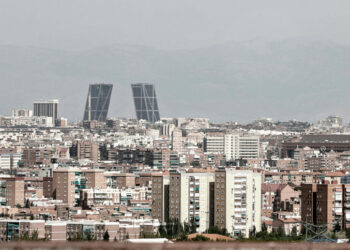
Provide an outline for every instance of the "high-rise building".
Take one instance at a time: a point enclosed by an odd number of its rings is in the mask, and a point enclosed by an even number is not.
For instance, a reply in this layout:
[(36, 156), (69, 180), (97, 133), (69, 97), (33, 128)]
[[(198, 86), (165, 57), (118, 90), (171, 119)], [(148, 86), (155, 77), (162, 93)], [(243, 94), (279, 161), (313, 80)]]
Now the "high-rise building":
[(152, 217), (153, 219), (157, 219), (161, 222), (165, 222), (168, 221), (169, 217), (169, 176), (168, 174), (160, 173), (159, 173), (152, 174)]
[(226, 228), (227, 232), (235, 236), (249, 237), (249, 231), (255, 228), (258, 233), (261, 229), (261, 189), (262, 177), (260, 173), (255, 173), (249, 170), (236, 170), (233, 168), (219, 168), (215, 174), (215, 210), (214, 224), (220, 228)]
[(84, 188), (91, 189), (95, 189), (97, 188), (102, 189), (106, 188), (106, 179), (104, 175), (104, 171), (103, 170), (95, 169), (88, 169), (82, 171), (86, 181), (86, 187)]
[(182, 148), (182, 133), (181, 129), (177, 128), (175, 128), (172, 133), (172, 149), (177, 152), (181, 152)]
[(230, 134), (226, 134), (224, 140), (225, 144), (224, 147), (224, 153), (226, 157), (226, 160), (233, 160), (242, 158), (243, 159), (254, 159), (259, 158), (260, 145), (260, 141), (258, 136), (246, 135)]
[(59, 101), (57, 100), (42, 100), (34, 102), (34, 116), (43, 117), (51, 117), (54, 123), (57, 120), (58, 116), (58, 111)]
[(225, 138), (224, 133), (218, 132), (214, 132), (212, 133), (208, 133), (204, 139), (204, 148), (205, 152), (212, 153), (223, 154), (224, 152)]
[(182, 223), (186, 222), (188, 223), (195, 222), (197, 226), (197, 232), (201, 233), (206, 231), (211, 226), (210, 221), (211, 222), (210, 218), (213, 217), (214, 209), (213, 195), (211, 195), (211, 185), (214, 185), (215, 173), (211, 172), (197, 172), (195, 171), (191, 172), (170, 172), (169, 198), (170, 202), (169, 207), (169, 219), (177, 219)]
[(53, 180), (52, 185), (53, 195), (56, 200), (61, 200), (66, 204), (69, 206), (74, 206), (75, 204), (75, 171), (72, 169), (57, 169), (53, 171)]
[(260, 143), (259, 136), (248, 135), (230, 134), (226, 134), (218, 132), (208, 133), (204, 139), (204, 146), (205, 152), (212, 153), (221, 154), (225, 154), (225, 156), (227, 161), (239, 159), (254, 159), (259, 158), (260, 152)]
[(24, 206), (24, 200), (25, 202), (24, 195), (24, 178), (16, 177), (12, 177), (14, 178), (7, 178), (6, 181), (6, 204), (9, 206), (14, 207), (18, 205), (23, 206)]
[(160, 120), (160, 118), (158, 106), (155, 89), (153, 84), (141, 83), (137, 83), (139, 84), (133, 84), (131, 85), (132, 89), (134, 102), (136, 113), (137, 119), (140, 120), (142, 119), (147, 121), (153, 123)]
[(350, 184), (302, 184), (301, 187), (301, 219), (306, 222), (317, 225), (323, 225), (327, 224), (328, 229), (331, 230), (333, 229), (335, 224), (338, 223), (343, 230), (350, 228)]
[(85, 108), (84, 117), (84, 121), (106, 121), (110, 102), (113, 85), (111, 84), (90, 84)]

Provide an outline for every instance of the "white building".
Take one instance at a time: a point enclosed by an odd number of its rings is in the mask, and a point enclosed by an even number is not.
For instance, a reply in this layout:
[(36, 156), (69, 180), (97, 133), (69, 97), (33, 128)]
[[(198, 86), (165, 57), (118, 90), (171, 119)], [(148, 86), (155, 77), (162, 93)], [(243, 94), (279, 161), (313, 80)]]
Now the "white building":
[(208, 133), (205, 138), (204, 141), (205, 152), (211, 153), (224, 154), (225, 137), (223, 133)]
[(197, 225), (197, 232), (202, 233), (209, 228), (210, 218), (210, 183), (214, 183), (215, 173), (205, 172), (176, 172), (170, 174), (170, 179), (169, 198), (170, 202), (169, 207), (169, 218), (178, 218), (182, 223), (186, 222), (189, 223), (194, 220)]
[(233, 168), (223, 168), (216, 171), (215, 176), (215, 198), (214, 221), (215, 225), (221, 228), (226, 228), (229, 233), (234, 236), (242, 235), (244, 237), (249, 237), (249, 231), (255, 227), (257, 232), (261, 230), (261, 189), (262, 177), (260, 173), (255, 173), (249, 170), (236, 170)]
[(224, 153), (227, 161), (243, 158), (241, 159), (252, 159), (259, 158), (260, 154), (260, 141), (259, 136), (243, 135), (244, 136), (237, 134), (226, 134), (224, 137)]
[(117, 205), (122, 204), (127, 205), (129, 200), (147, 200), (147, 187), (130, 187), (121, 189), (117, 188), (95, 189), (85, 189), (81, 190), (81, 198), (83, 202), (84, 206), (89, 207), (93, 205)]
[(20, 161), (21, 161), (22, 155), (18, 153), (11, 153), (9, 154), (0, 154), (0, 169), (5, 169), (10, 170), (11, 168), (13, 169), (17, 168), (19, 160)]

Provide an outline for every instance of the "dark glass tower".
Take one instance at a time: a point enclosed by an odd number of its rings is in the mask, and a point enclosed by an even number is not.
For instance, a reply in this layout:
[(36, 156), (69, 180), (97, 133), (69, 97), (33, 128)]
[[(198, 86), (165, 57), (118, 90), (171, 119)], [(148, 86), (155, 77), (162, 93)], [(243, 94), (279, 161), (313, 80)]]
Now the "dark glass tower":
[(155, 89), (153, 84), (141, 83), (137, 83), (139, 84), (133, 84), (131, 85), (132, 89), (137, 119), (139, 120), (141, 119), (146, 120), (153, 123), (160, 120), (160, 118), (158, 106)]
[(100, 121), (106, 121), (107, 116), (110, 102), (113, 85), (111, 84), (90, 84), (85, 108), (84, 117), (84, 121), (89, 121), (93, 120)]

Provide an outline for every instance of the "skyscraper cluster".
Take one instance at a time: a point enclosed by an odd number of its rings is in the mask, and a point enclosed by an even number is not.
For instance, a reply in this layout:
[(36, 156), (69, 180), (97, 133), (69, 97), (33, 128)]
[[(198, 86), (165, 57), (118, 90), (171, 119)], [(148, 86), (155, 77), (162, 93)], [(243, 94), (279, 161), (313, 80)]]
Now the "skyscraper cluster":
[[(132, 91), (135, 108), (136, 116), (138, 120), (145, 120), (149, 122), (153, 123), (160, 120), (160, 118), (158, 106), (155, 89), (153, 84), (140, 83), (136, 84), (131, 84)], [(84, 121), (106, 121), (110, 102), (113, 85), (111, 84), (91, 84), (89, 88), (88, 95), (85, 107), (84, 117)]]

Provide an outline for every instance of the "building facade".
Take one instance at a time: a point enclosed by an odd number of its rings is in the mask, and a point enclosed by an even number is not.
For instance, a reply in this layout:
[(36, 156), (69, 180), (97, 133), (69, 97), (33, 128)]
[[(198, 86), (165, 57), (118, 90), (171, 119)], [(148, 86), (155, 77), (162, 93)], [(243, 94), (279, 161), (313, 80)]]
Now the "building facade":
[(219, 168), (215, 174), (215, 225), (221, 228), (226, 228), (227, 232), (235, 236), (249, 237), (249, 231), (253, 229), (254, 227), (257, 232), (261, 230), (261, 186), (262, 178), (260, 173), (255, 173), (249, 170), (236, 170), (232, 168)]
[(145, 120), (149, 122), (153, 123), (160, 120), (159, 110), (158, 105), (156, 94), (156, 92), (153, 84), (143, 83), (140, 83), (131, 85), (136, 113), (136, 116), (138, 120)]
[(182, 223), (186, 222), (191, 223), (195, 222), (197, 228), (197, 232), (201, 233), (206, 231), (210, 226), (210, 217), (213, 216), (213, 201), (209, 198), (214, 198), (210, 195), (211, 187), (210, 189), (211, 183), (214, 183), (215, 175), (213, 172), (184, 172), (173, 171), (170, 173), (169, 196), (170, 203), (169, 206), (169, 218), (173, 219), (177, 219)]
[(85, 108), (84, 117), (84, 121), (106, 121), (109, 108), (109, 107), (113, 85), (111, 84), (90, 84)]
[(43, 117), (51, 117), (54, 123), (57, 120), (58, 116), (59, 101), (57, 100), (41, 100), (43, 101), (38, 101), (34, 102), (34, 116)]

